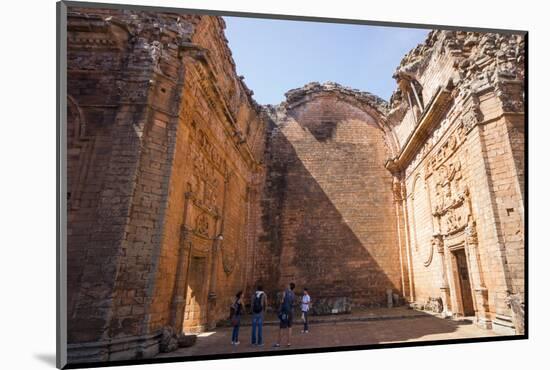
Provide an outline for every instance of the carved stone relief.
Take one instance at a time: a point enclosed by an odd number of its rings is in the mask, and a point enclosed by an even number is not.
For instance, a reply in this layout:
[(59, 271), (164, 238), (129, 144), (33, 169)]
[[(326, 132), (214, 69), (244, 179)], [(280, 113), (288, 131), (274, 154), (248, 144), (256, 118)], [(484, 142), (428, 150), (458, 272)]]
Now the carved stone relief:
[(236, 264), (236, 253), (235, 248), (228, 248), (224, 247), (223, 249), (222, 247), (222, 261), (224, 272), (228, 275), (232, 273)]
[(462, 230), (465, 228), (470, 217), (470, 211), (465, 199), (469, 196), (469, 191), (462, 183), (461, 162), (457, 160), (446, 165), (443, 165), (437, 169), (435, 188), (436, 198), (433, 212), (433, 216), (439, 219), (442, 235), (448, 235)]
[(207, 237), (209, 236), (210, 226), (209, 222), (208, 217), (205, 213), (199, 215), (196, 219), (195, 224), (195, 232), (200, 235)]

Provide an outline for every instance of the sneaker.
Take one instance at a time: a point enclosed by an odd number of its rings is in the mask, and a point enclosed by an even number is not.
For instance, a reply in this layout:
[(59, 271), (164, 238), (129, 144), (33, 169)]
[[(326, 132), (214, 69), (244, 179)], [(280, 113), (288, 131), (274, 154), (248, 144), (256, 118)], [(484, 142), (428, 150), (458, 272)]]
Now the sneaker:
[(276, 343), (272, 346), (275, 347), (280, 347), (280, 344), (278, 343)]
[(263, 347), (264, 345), (262, 342), (261, 344), (257, 344), (257, 347)]
[(233, 341), (231, 341), (232, 346), (234, 344), (236, 343)]
[(306, 333), (306, 331), (302, 330), (301, 332), (302, 334)]
[(235, 344), (233, 345), (238, 345), (241, 343), (238, 341), (233, 343)]
[(306, 329), (305, 333), (309, 333), (308, 329), (307, 331)]

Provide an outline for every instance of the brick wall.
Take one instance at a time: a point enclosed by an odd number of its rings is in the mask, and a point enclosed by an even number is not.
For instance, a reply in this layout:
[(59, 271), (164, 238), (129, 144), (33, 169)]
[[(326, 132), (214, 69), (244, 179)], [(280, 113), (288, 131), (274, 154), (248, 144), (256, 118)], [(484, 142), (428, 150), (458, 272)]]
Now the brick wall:
[[(411, 260), (412, 296), (416, 302), (425, 303), (431, 298), (441, 297), (450, 314), (464, 314), (465, 301), (472, 299), (477, 322), (484, 327), (500, 328), (513, 326), (512, 314), (507, 299), (512, 294), (524, 295), (524, 214), (523, 210), (524, 142), (522, 38), (514, 35), (481, 34), (461, 32), (433, 32), (425, 43), (407, 55), (396, 73), (400, 86), (406, 88), (410, 79), (418, 81), (422, 89), (426, 111), (414, 117), (409, 102), (403, 99), (403, 90), (392, 97), (392, 112), (398, 112), (401, 103), (401, 121), (394, 123), (394, 129), (402, 147), (401, 151), (389, 168), (405, 183), (407, 195), (403, 204)], [(457, 276), (457, 255), (463, 249), (468, 262), (463, 271), (472, 291), (470, 298), (462, 296), (465, 289)], [(442, 92), (450, 91), (448, 101)], [(437, 240), (442, 240), (439, 249)]]
[(255, 268), (255, 279), (267, 286), (271, 294), (283, 288), (293, 280), (299, 288), (307, 286), (315, 298), (345, 297), (352, 298), (355, 305), (371, 305), (385, 302), (386, 289), (401, 291), (401, 281), (397, 237), (397, 227), (392, 190), (392, 178), (383, 163), (390, 153), (384, 142), (384, 133), (374, 118), (356, 104), (341, 100), (337, 92), (314, 95), (305, 103), (288, 109), (271, 128), (266, 161), (267, 170), (266, 185), (261, 201), (263, 223), (257, 249), (258, 256)]
[[(224, 22), (220, 18), (92, 9), (72, 8), (69, 18), (69, 157), (68, 161), (69, 191), (69, 356), (71, 360), (111, 360), (153, 355), (158, 352), (158, 341), (155, 337), (163, 326), (172, 326), (182, 318), (178, 329), (208, 326), (225, 317), (229, 302), (236, 290), (244, 288), (245, 270), (252, 239), (247, 237), (248, 211), (248, 189), (263, 152), (264, 127), (259, 108), (251, 98), (251, 92), (237, 75), (223, 35)], [(113, 337), (123, 341), (118, 345), (110, 344)], [(222, 232), (224, 241), (214, 240)], [(177, 300), (182, 293), (187, 299)]]

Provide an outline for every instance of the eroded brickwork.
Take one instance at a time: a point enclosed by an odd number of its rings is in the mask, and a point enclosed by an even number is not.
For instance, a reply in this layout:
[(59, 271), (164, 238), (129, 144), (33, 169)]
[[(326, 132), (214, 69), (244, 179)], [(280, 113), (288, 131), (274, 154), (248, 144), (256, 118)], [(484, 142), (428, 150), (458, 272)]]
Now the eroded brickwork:
[(177, 333), (199, 331), (225, 318), (230, 298), (243, 287), (252, 238), (246, 238), (249, 218), (248, 193), (263, 153), (264, 127), (261, 108), (251, 99), (251, 92), (237, 75), (223, 32), (224, 24), (221, 18), (96, 9), (72, 8), (69, 14), (69, 120), (68, 124), (69, 146), (68, 170), (69, 182), (69, 359), (74, 361), (111, 360), (149, 356), (158, 353), (161, 329), (170, 325)]
[(359, 95), (336, 84), (313, 84), (288, 93), (286, 102), (272, 111), (274, 123), (269, 133), (269, 147), (266, 153), (266, 187), (261, 201), (263, 223), (256, 252), (263, 256), (256, 261), (256, 281), (269, 285), (269, 292), (276, 292), (292, 281), (300, 288), (306, 286), (318, 300), (348, 298), (354, 306), (384, 304), (387, 288), (399, 293), (401, 286), (396, 214), (393, 207), (392, 176), (384, 167), (384, 162), (391, 152), (385, 141), (381, 118), (386, 105), (372, 97)]

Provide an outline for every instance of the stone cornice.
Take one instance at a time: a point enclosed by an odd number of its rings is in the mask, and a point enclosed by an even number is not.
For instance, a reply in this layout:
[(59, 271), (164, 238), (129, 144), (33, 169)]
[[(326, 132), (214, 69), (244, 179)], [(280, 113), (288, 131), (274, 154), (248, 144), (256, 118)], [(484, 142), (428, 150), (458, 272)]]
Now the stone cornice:
[(415, 155), (422, 147), (429, 136), (432, 130), (441, 120), (453, 100), (451, 88), (446, 87), (444, 88), (440, 87), (434, 96), (434, 98), (429, 102), (420, 118), (418, 123), (405, 142), (401, 150), (397, 156), (387, 160), (385, 165), (388, 170), (393, 173), (397, 173), (406, 168)]

